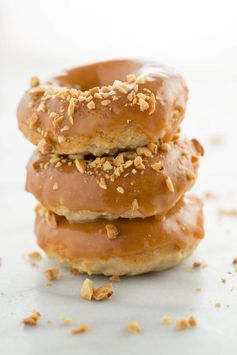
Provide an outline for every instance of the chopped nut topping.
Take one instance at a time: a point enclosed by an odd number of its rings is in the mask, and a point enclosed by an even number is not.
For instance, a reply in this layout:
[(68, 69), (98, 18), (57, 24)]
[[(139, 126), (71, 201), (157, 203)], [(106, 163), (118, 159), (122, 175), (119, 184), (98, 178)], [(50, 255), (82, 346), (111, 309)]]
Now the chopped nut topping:
[(138, 210), (139, 209), (139, 205), (137, 199), (134, 199), (132, 203), (131, 209), (132, 213), (132, 217), (134, 213), (134, 212)]
[(100, 287), (93, 290), (93, 299), (98, 301), (102, 300), (107, 299), (112, 296), (113, 292), (113, 288), (111, 283), (109, 283), (101, 286)]
[(163, 168), (162, 162), (160, 161), (157, 162), (151, 165), (151, 168), (157, 172), (160, 172)]
[(138, 155), (142, 155), (146, 157), (152, 157), (152, 152), (146, 147), (140, 147), (136, 149), (136, 151)]
[(93, 291), (93, 283), (90, 279), (86, 278), (88, 279), (85, 279), (82, 285), (80, 294), (82, 298), (86, 300), (90, 300), (92, 299)]
[(149, 106), (149, 102), (148, 104), (143, 98), (139, 98), (139, 103), (140, 109), (142, 112), (148, 110)]
[(121, 194), (124, 194), (124, 189), (120, 186), (115, 189)]
[(130, 74), (126, 76), (126, 79), (128, 83), (132, 83), (136, 81), (136, 76), (134, 74)]
[(58, 279), (60, 277), (60, 273), (58, 268), (51, 268), (44, 271), (45, 278), (46, 277), (49, 281), (52, 281)]
[(31, 76), (30, 84), (32, 88), (35, 87), (39, 86), (40, 84), (39, 78), (37, 76), (33, 76), (32, 78)]
[(59, 144), (63, 143), (66, 139), (64, 136), (59, 136), (57, 137), (58, 139)]
[(53, 186), (53, 190), (58, 190), (59, 187), (57, 182), (55, 182)]
[(44, 214), (44, 217), (47, 224), (52, 228), (56, 228), (57, 226), (57, 222), (55, 214), (49, 210), (46, 210)]
[(108, 238), (109, 239), (116, 239), (119, 233), (119, 232), (116, 226), (112, 224), (108, 224), (105, 226)]
[(37, 114), (34, 112), (30, 118), (29, 121), (29, 128), (31, 129), (35, 128), (37, 124), (38, 118)]
[(169, 191), (173, 193), (174, 191), (174, 187), (171, 179), (169, 178), (171, 177), (167, 177), (166, 182), (167, 188), (168, 186)]
[(100, 178), (99, 182), (99, 186), (103, 189), (107, 189), (107, 186), (104, 178)]
[(121, 280), (119, 275), (112, 275), (109, 279), (114, 282), (120, 282)]
[(196, 176), (195, 175), (191, 170), (187, 170), (186, 173), (186, 177), (187, 175), (188, 180), (194, 180)]
[(38, 312), (36, 312), (30, 316), (23, 319), (22, 322), (24, 325), (28, 325), (33, 326), (37, 325), (38, 321), (38, 320), (41, 316), (42, 315)]
[(87, 324), (82, 324), (77, 328), (75, 328), (71, 330), (71, 334), (74, 335), (75, 335), (88, 332), (89, 330), (89, 328)]
[(104, 165), (103, 166), (103, 170), (105, 171), (114, 169), (113, 168), (113, 167), (109, 161), (105, 161)]
[(107, 106), (112, 102), (109, 100), (103, 100), (102, 102), (101, 100), (101, 105), (106, 106)]
[(86, 169), (86, 165), (85, 161), (80, 159), (76, 159), (75, 162), (76, 167), (80, 173), (84, 173)]
[(37, 109), (37, 112), (46, 112), (46, 105), (44, 101), (41, 101)]
[(114, 165), (118, 167), (119, 166), (123, 164), (124, 162), (124, 158), (122, 153), (120, 153), (120, 155), (119, 153), (115, 159), (114, 157), (114, 162), (113, 160)]
[(161, 146), (160, 146), (163, 151), (168, 152), (171, 150), (171, 144), (167, 143), (162, 143)]
[(168, 316), (166, 315), (162, 317), (162, 323), (168, 325), (170, 325), (172, 323), (172, 319)]
[(91, 100), (91, 101), (87, 103), (87, 107), (91, 110), (95, 109), (95, 104), (93, 100)]
[(127, 330), (131, 333), (136, 334), (141, 332), (141, 328), (139, 324), (136, 322), (129, 322), (127, 325)]
[(134, 164), (137, 169), (144, 169), (145, 167), (145, 165), (143, 163), (143, 159), (139, 156), (137, 156), (134, 160)]
[(127, 94), (130, 90), (130, 86), (124, 82), (117, 80), (115, 80), (113, 84), (113, 88), (114, 90), (118, 90), (120, 92), (124, 94)]

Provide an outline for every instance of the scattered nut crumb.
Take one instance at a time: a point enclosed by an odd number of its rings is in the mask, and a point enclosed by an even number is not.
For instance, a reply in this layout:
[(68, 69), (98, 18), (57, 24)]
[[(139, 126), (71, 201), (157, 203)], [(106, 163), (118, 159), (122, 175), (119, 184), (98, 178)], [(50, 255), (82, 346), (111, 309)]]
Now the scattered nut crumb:
[(196, 288), (195, 291), (197, 292), (201, 292), (201, 288)]
[(69, 318), (64, 316), (60, 316), (59, 320), (60, 319), (62, 321), (64, 325), (68, 326), (73, 324), (73, 320)]
[(89, 331), (89, 326), (85, 323), (82, 324), (77, 328), (72, 329), (71, 332), (72, 335), (76, 335), (81, 333), (85, 333)]
[(181, 319), (176, 321), (175, 329), (178, 330), (183, 330), (189, 327), (193, 327), (197, 325), (197, 322), (194, 316), (190, 316), (187, 320), (185, 319)]
[(124, 194), (124, 189), (123, 188), (119, 186), (119, 187), (116, 188), (116, 189), (119, 193)]
[(36, 312), (30, 316), (27, 317), (22, 320), (22, 322), (24, 325), (28, 325), (33, 326), (37, 325), (38, 321), (38, 320), (41, 316), (42, 315), (38, 312)]
[(237, 265), (237, 257), (234, 258), (232, 263), (235, 265)]
[(162, 323), (168, 325), (170, 325), (172, 323), (172, 319), (168, 316), (166, 315), (162, 317)]
[(169, 178), (171, 177), (167, 177), (166, 180), (166, 184), (169, 190), (169, 191), (173, 193), (174, 191), (174, 187), (171, 179)]
[(44, 274), (49, 281), (52, 281), (58, 279), (60, 277), (60, 273), (58, 268), (51, 268), (46, 270), (45, 269)]
[(42, 259), (42, 254), (41, 256), (40, 252), (36, 251), (32, 251), (33, 252), (29, 252), (27, 255), (29, 259), (34, 260), (38, 260)]
[(108, 238), (109, 239), (116, 239), (119, 233), (119, 232), (116, 226), (112, 224), (108, 224), (105, 226)]
[(53, 190), (58, 190), (59, 187), (57, 182), (55, 182), (53, 186)]
[(205, 268), (209, 265), (205, 262), (203, 262), (197, 261), (193, 263), (193, 268)]
[(215, 306), (217, 308), (221, 308), (221, 304), (220, 303), (216, 303)]
[(31, 77), (30, 83), (31, 87), (35, 87), (40, 85), (40, 82), (38, 77), (36, 76), (32, 76), (34, 77)]
[(129, 322), (127, 325), (127, 330), (131, 333), (136, 334), (141, 332), (141, 328), (139, 324), (136, 322)]
[(110, 298), (112, 296), (113, 292), (113, 287), (111, 283), (110, 283), (100, 286), (99, 288), (93, 289), (93, 299), (98, 301)]
[(193, 317), (195, 316), (190, 316), (188, 320), (189, 326), (191, 326), (192, 327), (197, 325), (197, 322), (195, 318)]
[(81, 298), (85, 299), (86, 300), (90, 300), (92, 299), (93, 291), (93, 284), (92, 280), (91, 280), (87, 278), (88, 279), (85, 279), (82, 285), (80, 294)]
[(120, 282), (121, 280), (120, 276), (118, 275), (112, 275), (109, 279), (114, 282)]

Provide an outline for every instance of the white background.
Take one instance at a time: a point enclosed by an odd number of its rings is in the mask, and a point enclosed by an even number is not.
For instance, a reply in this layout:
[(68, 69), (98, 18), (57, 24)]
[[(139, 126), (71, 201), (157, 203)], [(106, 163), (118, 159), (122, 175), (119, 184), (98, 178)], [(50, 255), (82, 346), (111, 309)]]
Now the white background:
[[(236, 354), (237, 293), (236, 275), (233, 271), (232, 260), (237, 254), (236, 232), (237, 228), (236, 218), (220, 218), (218, 208), (237, 208), (237, 170), (236, 147), (237, 112), (237, 7), (235, 1), (184, 1), (114, 1), (44, 0), (0, 0), (0, 229), (0, 254), (2, 261), (0, 272), (0, 353), (6, 355), (15, 353), (22, 354), (72, 354), (76, 353), (89, 354), (152, 354), (213, 354)], [(208, 191), (215, 193), (215, 198), (205, 201), (206, 229), (206, 239), (193, 257), (176, 269), (160, 274), (125, 279), (117, 286), (114, 298), (102, 304), (89, 304), (79, 299), (78, 294), (83, 277), (74, 278), (67, 275), (52, 287), (47, 288), (41, 271), (51, 264), (45, 259), (37, 270), (24, 260), (23, 255), (29, 251), (36, 249), (32, 228), (34, 199), (23, 191), (25, 175), (24, 167), (33, 148), (18, 132), (15, 115), (17, 104), (23, 92), (28, 86), (30, 76), (37, 75), (43, 80), (67, 68), (89, 62), (122, 57), (142, 58), (157, 61), (174, 66), (184, 75), (190, 89), (190, 99), (183, 129), (190, 137), (198, 137), (206, 148), (206, 155), (202, 161), (199, 178), (195, 190), (201, 195)], [(192, 313), (199, 319), (197, 329), (179, 333), (161, 325), (160, 318), (166, 313), (175, 319), (187, 316)], [(73, 338), (69, 333), (69, 329), (61, 325), (58, 318), (63, 314), (74, 319), (76, 325), (87, 321), (91, 327), (91, 333)], [(23, 329), (19, 322), (35, 308), (44, 314), (38, 329)], [(126, 322), (137, 319), (144, 329), (137, 337), (129, 336), (123, 329)], [(204, 270), (188, 272), (193, 260), (206, 260), (209, 266)], [(220, 144), (212, 144), (214, 138), (220, 138)], [(51, 318), (55, 323), (50, 326), (45, 322)], [(220, 277), (226, 277), (226, 284), (220, 283)], [(105, 278), (94, 278), (99, 285)], [(201, 293), (195, 293), (195, 287), (201, 287)], [(215, 309), (215, 303), (221, 303), (221, 309)]]

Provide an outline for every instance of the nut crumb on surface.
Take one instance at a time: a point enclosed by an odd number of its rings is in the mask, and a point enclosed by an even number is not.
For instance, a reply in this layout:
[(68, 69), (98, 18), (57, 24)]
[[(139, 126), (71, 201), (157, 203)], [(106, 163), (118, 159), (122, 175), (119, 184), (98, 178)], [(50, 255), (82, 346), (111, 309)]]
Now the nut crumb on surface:
[(209, 265), (205, 262), (197, 261), (193, 263), (193, 268), (205, 268)]
[(194, 290), (197, 292), (201, 292), (201, 288), (199, 287)]
[(127, 325), (127, 331), (128, 331), (133, 334), (137, 334), (141, 332), (141, 328), (139, 324), (136, 322), (129, 322)]
[(124, 189), (120, 186), (119, 185), (116, 189), (120, 194), (124, 194)]
[(80, 294), (81, 298), (85, 299), (86, 300), (90, 300), (92, 299), (93, 291), (93, 284), (92, 280), (91, 280), (87, 278), (88, 279), (85, 279), (82, 285)]
[(89, 330), (89, 326), (85, 323), (82, 324), (78, 327), (71, 330), (71, 334), (74, 335), (75, 335), (88, 332)]
[(55, 191), (58, 190), (59, 186), (57, 182), (55, 182), (53, 186), (53, 190)]
[(120, 282), (121, 280), (120, 276), (118, 275), (112, 275), (109, 279), (111, 280), (109, 281), (116, 282)]
[(107, 283), (109, 284), (105, 284), (95, 289), (93, 289), (93, 299), (98, 301), (102, 300), (107, 299), (112, 296), (113, 292), (113, 287), (111, 283)]
[(116, 226), (112, 224), (108, 224), (105, 226), (108, 238), (109, 239), (116, 239), (119, 233), (119, 232)]
[(52, 281), (58, 279), (60, 277), (60, 273), (58, 268), (51, 268), (44, 271), (45, 278), (46, 277), (49, 281)]
[(81, 273), (78, 269), (71, 267), (69, 270), (70, 273), (74, 275), (82, 275), (82, 271)]
[(60, 316), (59, 318), (65, 326), (68, 326), (73, 324), (73, 320), (69, 318), (64, 316)]
[(38, 77), (36, 76), (32, 76), (30, 80), (30, 85), (32, 88), (40, 85), (40, 82)]
[(32, 260), (38, 260), (42, 259), (42, 256), (40, 252), (36, 251), (31, 251), (33, 252), (29, 252), (27, 255), (28, 258)]
[(172, 320), (169, 316), (165, 315), (162, 317), (162, 323), (168, 325), (170, 325), (172, 322)]
[(113, 287), (111, 283), (108, 283), (96, 288), (93, 287), (93, 281), (89, 279), (87, 279), (83, 282), (80, 294), (83, 299), (88, 300), (92, 300), (100, 301), (106, 299), (107, 299), (112, 296), (113, 292)]
[(216, 303), (215, 306), (217, 308), (221, 308), (221, 304), (220, 303)]
[(180, 319), (176, 321), (175, 328), (177, 330), (182, 330), (186, 329), (190, 327), (195, 327), (197, 324), (197, 322), (194, 316), (191, 316), (187, 319)]
[(22, 322), (24, 325), (28, 325), (33, 326), (37, 325), (38, 321), (38, 320), (41, 316), (41, 313), (40, 312), (36, 312), (30, 316), (27, 317), (22, 320)]
[(232, 262), (233, 265), (237, 265), (237, 257), (235, 257)]

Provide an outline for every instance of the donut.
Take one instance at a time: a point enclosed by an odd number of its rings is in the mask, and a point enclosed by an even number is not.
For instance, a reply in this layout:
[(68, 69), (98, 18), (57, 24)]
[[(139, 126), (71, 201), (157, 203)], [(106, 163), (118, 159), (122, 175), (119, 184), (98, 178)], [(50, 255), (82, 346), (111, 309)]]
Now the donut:
[(157, 142), (160, 138), (167, 142), (174, 136), (184, 116), (188, 94), (188, 90), (182, 77), (173, 70), (157, 63), (133, 60), (116, 60), (112, 61), (101, 62), (72, 69), (46, 83), (41, 85), (37, 78), (33, 78), (31, 87), (24, 95), (19, 104), (17, 112), (19, 127), (27, 139), (33, 143), (44, 154), (50, 153), (63, 154), (91, 154), (99, 156), (144, 146), (151, 142)]
[(145, 218), (129, 219), (120, 218), (115, 220), (111, 224), (102, 219), (85, 223), (77, 223), (71, 224), (63, 217), (57, 215), (41, 206), (37, 208), (35, 231), (39, 246), (47, 253), (49, 257), (65, 265), (70, 266), (82, 272), (90, 274), (119, 275), (134, 275), (154, 271), (160, 271), (174, 266), (191, 254), (204, 234), (203, 225), (202, 204), (198, 198), (192, 196), (183, 198), (164, 216), (157, 219), (157, 216)]
[(99, 158), (77, 159), (77, 156), (61, 156), (53, 154), (44, 155), (35, 150), (27, 166), (26, 190), (32, 193), (42, 205), (59, 215), (65, 216), (69, 222), (81, 222), (101, 218), (114, 219), (119, 217), (128, 218), (146, 217), (164, 214), (171, 209), (184, 193), (191, 188), (196, 180), (199, 156), (203, 153), (201, 146), (196, 139), (190, 140), (179, 138), (175, 141), (158, 145), (153, 144), (146, 147), (138, 148), (134, 151), (127, 151), (114, 156), (106, 156)]

